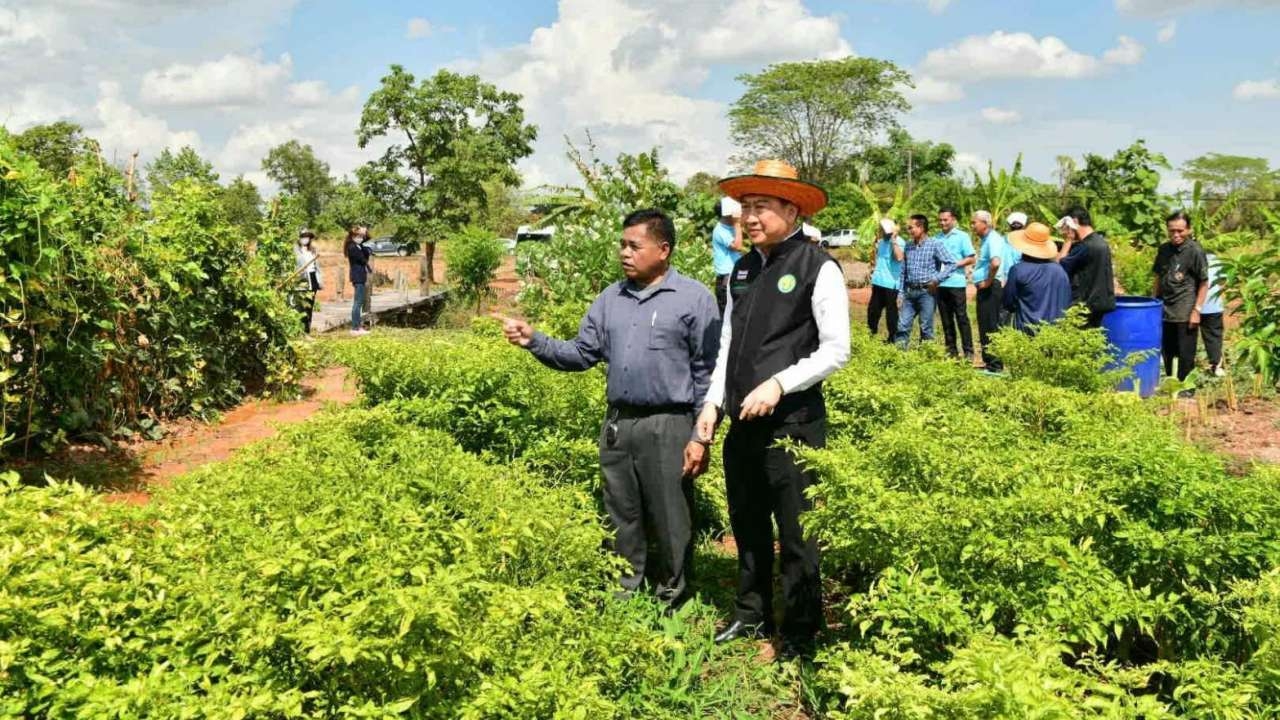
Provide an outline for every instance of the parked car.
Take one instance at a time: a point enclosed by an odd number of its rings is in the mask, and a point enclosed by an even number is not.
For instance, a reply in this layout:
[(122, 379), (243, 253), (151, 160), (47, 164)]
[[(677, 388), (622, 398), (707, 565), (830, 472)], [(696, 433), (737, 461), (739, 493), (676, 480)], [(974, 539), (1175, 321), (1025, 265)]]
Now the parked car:
[(826, 247), (849, 247), (855, 245), (857, 241), (857, 234), (855, 230), (851, 229), (840, 229), (823, 236), (820, 242), (821, 246)]
[(516, 243), (528, 241), (547, 241), (552, 239), (555, 233), (555, 227), (536, 228), (528, 225), (522, 225), (517, 228), (515, 239)]
[(385, 236), (370, 240), (366, 243), (366, 247), (376, 256), (394, 255), (401, 256), (407, 256), (409, 253), (408, 247), (391, 236)]

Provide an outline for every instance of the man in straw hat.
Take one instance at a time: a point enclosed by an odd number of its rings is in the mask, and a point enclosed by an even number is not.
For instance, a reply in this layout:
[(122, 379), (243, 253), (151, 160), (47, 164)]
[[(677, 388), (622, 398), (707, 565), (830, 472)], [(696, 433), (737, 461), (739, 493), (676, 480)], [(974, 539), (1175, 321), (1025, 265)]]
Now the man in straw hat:
[(798, 179), (796, 169), (780, 161), (760, 161), (751, 174), (723, 179), (720, 188), (743, 205), (742, 223), (753, 249), (734, 265), (716, 365), (697, 427), (700, 439), (709, 443), (723, 414), (732, 419), (724, 445), (725, 476), (731, 524), (738, 549), (739, 574), (735, 616), (715, 641), (772, 635), (773, 520), (779, 528), (784, 614), (782, 656), (809, 656), (822, 621), (817, 541), (804, 535), (799, 516), (811, 506), (804, 490), (816, 481), (813, 472), (802, 469), (776, 442), (786, 439), (816, 448), (825, 445), (825, 406), (820, 383), (847, 362), (849, 355), (848, 298), (839, 266), (826, 252), (804, 240), (800, 217), (813, 215), (828, 203), (824, 189)]
[(1007, 238), (1010, 245), (1021, 254), (1021, 261), (1010, 268), (1003, 291), (1003, 305), (1012, 315), (1014, 326), (1028, 334), (1034, 334), (1039, 324), (1054, 322), (1063, 316), (1072, 301), (1071, 283), (1065, 271), (1057, 261), (1058, 249), (1052, 240), (1050, 228), (1042, 223), (1032, 223), (1024, 229), (1011, 232)]

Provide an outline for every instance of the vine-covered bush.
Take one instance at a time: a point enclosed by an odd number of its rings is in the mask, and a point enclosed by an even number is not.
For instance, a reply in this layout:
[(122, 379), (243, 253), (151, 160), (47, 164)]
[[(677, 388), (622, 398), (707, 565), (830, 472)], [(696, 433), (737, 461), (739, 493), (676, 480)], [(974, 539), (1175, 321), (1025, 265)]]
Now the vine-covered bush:
[(49, 448), (68, 438), (111, 437), (157, 427), (158, 421), (179, 415), (200, 414), (235, 403), (247, 392), (290, 386), (296, 377), (289, 340), (297, 333), (297, 315), (287, 308), (273, 274), (255, 249), (255, 243), (227, 222), (216, 189), (185, 181), (158, 197), (149, 213), (126, 200), (120, 174), (89, 159), (68, 180), (51, 177), (0, 135), (0, 255), (6, 259), (0, 271), (0, 378), (5, 383), (0, 438), (9, 451)]

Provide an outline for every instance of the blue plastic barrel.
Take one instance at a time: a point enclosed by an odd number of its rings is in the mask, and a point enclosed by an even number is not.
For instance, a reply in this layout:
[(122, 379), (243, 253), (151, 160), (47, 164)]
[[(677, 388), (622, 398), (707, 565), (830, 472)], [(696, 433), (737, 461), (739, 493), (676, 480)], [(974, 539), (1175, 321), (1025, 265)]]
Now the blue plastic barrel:
[(1146, 353), (1143, 359), (1134, 367), (1134, 374), (1117, 385), (1117, 391), (1133, 391), (1135, 382), (1139, 383), (1140, 395), (1145, 398), (1154, 394), (1159, 383), (1162, 367), (1161, 350), (1162, 328), (1162, 301), (1154, 298), (1135, 296), (1121, 296), (1116, 298), (1116, 308), (1104, 316), (1102, 326), (1105, 334), (1112, 346), (1116, 361), (1106, 369), (1112, 369), (1124, 365), (1123, 360), (1133, 353)]

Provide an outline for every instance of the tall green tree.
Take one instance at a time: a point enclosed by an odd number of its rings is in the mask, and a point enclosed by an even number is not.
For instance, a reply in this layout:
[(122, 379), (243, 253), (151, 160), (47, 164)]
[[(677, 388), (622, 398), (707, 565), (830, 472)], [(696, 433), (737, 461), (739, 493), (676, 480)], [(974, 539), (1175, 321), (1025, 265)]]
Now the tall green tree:
[(371, 227), (385, 219), (387, 212), (377, 199), (369, 195), (357, 182), (344, 178), (335, 184), (316, 224), (325, 229), (344, 231), (357, 224), (365, 225)]
[(146, 167), (147, 179), (154, 195), (166, 193), (175, 184), (181, 180), (192, 180), (204, 185), (216, 185), (220, 176), (214, 170), (212, 164), (204, 159), (191, 146), (184, 146), (176, 153), (166, 148), (152, 161)]
[(19, 150), (34, 158), (41, 168), (58, 177), (65, 177), (75, 165), (77, 158), (83, 154), (91, 151), (93, 141), (86, 137), (81, 125), (66, 121), (59, 121), (52, 123), (33, 126), (13, 137), (14, 143)]
[(334, 181), (330, 174), (329, 165), (317, 157), (312, 147), (294, 139), (269, 149), (262, 162), (262, 170), (285, 191), (299, 198), (309, 223), (315, 223), (334, 187)]
[(1268, 159), (1262, 158), (1209, 153), (1185, 162), (1181, 169), (1182, 176), (1191, 183), (1199, 182), (1209, 194), (1223, 196), (1233, 193), (1254, 189), (1274, 192), (1274, 187), (1280, 183), (1280, 172), (1272, 171)]
[(1165, 211), (1168, 206), (1166, 199), (1159, 191), (1160, 170), (1171, 168), (1165, 156), (1150, 150), (1140, 138), (1128, 147), (1117, 151), (1111, 158), (1089, 153), (1084, 158), (1084, 166), (1073, 175), (1069, 184), (1080, 191), (1095, 216), (1103, 216), (1121, 225), (1137, 244), (1156, 245), (1163, 241)]
[(220, 199), (228, 221), (245, 235), (254, 235), (263, 216), (262, 207), (262, 198), (256, 186), (241, 174), (222, 190)]
[(865, 149), (881, 131), (898, 126), (898, 117), (911, 108), (901, 91), (912, 82), (909, 74), (890, 61), (851, 57), (842, 59), (774, 64), (757, 74), (744, 74), (737, 78), (747, 89), (729, 110), (733, 140), (751, 160), (760, 157), (778, 158), (795, 166), (803, 179), (827, 183), (833, 170), (851, 156)]
[(424, 275), (427, 282), (435, 282), (432, 264), (436, 239), (450, 236), (474, 220), (488, 197), (485, 184), (494, 180), (511, 188), (521, 182), (514, 163), (531, 154), (537, 127), (526, 123), (520, 95), (503, 91), (473, 75), (463, 75), (443, 69), (421, 82), (401, 66), (394, 65), (365, 103), (356, 139), (362, 149), (375, 139), (388, 138), (393, 141), (380, 158), (358, 169), (357, 174), (364, 189), (379, 200), (396, 216), (401, 239), (422, 242), (425, 252)]
[(876, 183), (900, 184), (916, 186), (933, 178), (953, 177), (956, 149), (948, 143), (914, 139), (904, 128), (891, 128), (884, 143), (873, 144), (844, 163), (845, 179), (857, 184)]

